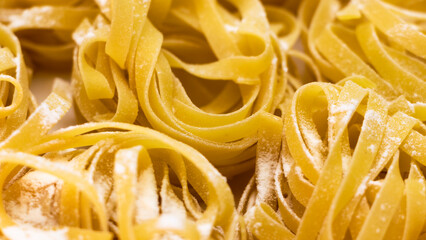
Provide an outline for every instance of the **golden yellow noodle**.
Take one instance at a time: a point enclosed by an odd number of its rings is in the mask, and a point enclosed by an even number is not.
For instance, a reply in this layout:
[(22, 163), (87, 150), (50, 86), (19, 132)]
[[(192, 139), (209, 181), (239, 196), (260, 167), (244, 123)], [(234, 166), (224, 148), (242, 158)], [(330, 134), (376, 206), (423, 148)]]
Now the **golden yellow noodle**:
[(414, 109), (412, 115), (423, 121), (426, 120), (426, 108), (424, 104), (426, 100), (426, 81), (425, 76), (426, 70), (424, 46), (426, 39), (424, 24), (426, 20), (424, 12), (415, 12), (405, 6), (417, 7), (417, 9), (424, 9), (426, 4), (416, 1), (407, 1), (407, 3), (388, 3), (378, 0), (355, 0), (343, 5), (337, 0), (323, 0), (319, 1), (306, 0), (300, 5), (299, 14), (304, 30), (305, 44), (323, 74), (329, 79), (334, 82), (340, 81), (344, 76), (362, 75), (370, 79), (376, 86), (376, 90), (389, 101), (399, 97), (406, 98)]
[[(19, 196), (13, 201), (25, 201), (25, 194), (38, 194), (31, 189), (23, 191), (23, 178), (31, 173), (42, 172), (50, 174), (59, 182), (53, 190), (61, 196), (48, 208), (40, 210), (44, 214), (54, 211), (58, 213), (51, 219), (35, 219), (32, 226), (24, 221), (15, 221), (8, 214), (19, 210), (12, 202), (0, 203), (0, 225), (3, 235), (11, 239), (19, 239), (23, 236), (35, 234), (41, 238), (48, 237), (56, 239), (112, 239), (111, 229), (122, 239), (152, 239), (156, 237), (166, 237), (178, 236), (188, 239), (206, 239), (211, 235), (223, 238), (234, 234), (231, 227), (234, 216), (234, 203), (232, 194), (225, 180), (213, 166), (199, 153), (192, 148), (171, 138), (147, 128), (121, 123), (90, 123), (64, 129), (45, 135), (49, 130), (69, 109), (71, 99), (65, 93), (69, 85), (59, 82), (49, 97), (40, 105), (26, 122), (8, 138), (1, 143), (0, 160), (2, 164), (0, 184), (7, 196)], [(33, 174), (32, 181), (42, 183), (46, 176)], [(37, 204), (37, 198), (30, 198), (30, 208)], [(51, 224), (39, 226), (44, 220)], [(45, 202), (50, 199), (38, 199)]]
[(92, 19), (100, 12), (93, 1), (79, 0), (57, 1), (59, 0), (32, 1), (34, 0), (15, 0), (11, 1), (5, 0), (0, 3), (0, 22), (7, 25), (19, 38), (22, 46), (34, 62), (39, 65), (58, 68), (66, 69), (70, 68), (72, 52), (75, 46), (72, 40), (71, 36), (73, 32), (83, 19)]
[(74, 39), (79, 47), (75, 53), (74, 62), (73, 84), (77, 105), (82, 116), (89, 121), (102, 121), (109, 120), (147, 125), (194, 147), (202, 153), (227, 176), (235, 175), (253, 167), (260, 123), (274, 119), (272, 115), (286, 95), (288, 67), (286, 53), (297, 41), (300, 30), (295, 18), (287, 11), (274, 6), (263, 7), (259, 1), (232, 1), (233, 8), (222, 5), (215, 1), (155, 1), (149, 6), (148, 2), (116, 1), (111, 2), (111, 16), (98, 16), (94, 22), (84, 21), (74, 34)]
[(19, 41), (8, 28), (0, 24), (0, 140), (4, 139), (20, 126), (25, 120), (29, 111), (33, 104), (29, 90), (29, 78), (32, 72), (28, 72), (24, 60)]
[[(248, 198), (242, 198), (240, 205), (248, 209), (245, 217), (248, 223), (248, 230), (259, 239), (343, 239), (347, 237), (359, 239), (416, 239), (425, 232), (426, 206), (426, 183), (424, 175), (426, 162), (426, 127), (421, 121), (406, 114), (402, 111), (394, 111), (395, 106), (367, 87), (371, 84), (364, 77), (351, 77), (336, 85), (325, 83), (311, 83), (300, 88), (295, 94), (285, 113), (285, 131), (279, 167), (275, 171), (275, 190), (278, 200), (278, 207), (281, 219), (273, 209), (273, 205), (267, 205), (263, 202), (250, 202)], [(259, 194), (248, 186), (245, 194)]]
[[(263, 0), (2, 0), (0, 7), (0, 239), (19, 239), (310, 239), (426, 239), (426, 34), (426, 3), (418, 0), (289, 0), (285, 1)], [(71, 84), (57, 79), (50, 95), (38, 106), (29, 90), (32, 67), (72, 69)], [(55, 131), (51, 128), (70, 110), (74, 101), (77, 115), (80, 124)], [(239, 180), (247, 172), (252, 175), (246, 186), (234, 186), (232, 180)]]

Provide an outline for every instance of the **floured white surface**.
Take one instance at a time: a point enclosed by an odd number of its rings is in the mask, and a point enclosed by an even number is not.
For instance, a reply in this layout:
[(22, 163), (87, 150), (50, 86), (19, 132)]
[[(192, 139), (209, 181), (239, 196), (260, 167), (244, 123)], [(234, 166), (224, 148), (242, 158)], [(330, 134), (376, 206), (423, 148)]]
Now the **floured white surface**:
[(22, 226), (20, 227), (14, 226), (10, 227), (7, 227), (2, 229), (3, 232), (9, 239), (14, 240), (22, 240), (24, 239), (29, 240), (52, 239), (60, 240), (64, 240), (68, 239), (67, 234), (68, 230), (66, 229), (55, 230), (47, 231), (27, 226)]

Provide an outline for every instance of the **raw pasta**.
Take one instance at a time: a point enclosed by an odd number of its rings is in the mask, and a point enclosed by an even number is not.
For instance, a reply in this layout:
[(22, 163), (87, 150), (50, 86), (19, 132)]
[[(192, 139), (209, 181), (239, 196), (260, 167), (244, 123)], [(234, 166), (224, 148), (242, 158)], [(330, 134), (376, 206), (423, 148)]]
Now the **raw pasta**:
[(412, 7), (412, 9), (405, 9), (402, 2), (398, 6), (378, 0), (361, 0), (351, 1), (345, 6), (339, 7), (343, 4), (336, 0), (313, 1), (307, 0), (300, 6), (299, 13), (304, 31), (305, 44), (323, 74), (333, 82), (339, 82), (344, 76), (359, 75), (367, 77), (376, 85), (376, 90), (387, 99), (401, 101), (406, 99), (412, 103), (413, 115), (425, 122), (426, 110), (424, 103), (426, 97), (425, 60), (426, 56), (424, 47), (426, 40), (424, 25), (426, 18), (424, 12), (415, 13), (414, 9), (424, 9), (424, 1), (408, 1), (404, 4)]
[[(222, 238), (232, 234), (232, 221), (235, 216), (232, 193), (225, 180), (215, 168), (196, 150), (165, 135), (147, 128), (121, 123), (89, 123), (56, 131), (46, 135), (49, 130), (69, 109), (71, 97), (63, 94), (69, 86), (62, 82), (58, 82), (52, 94), (38, 107), (27, 121), (12, 135), (1, 143), (0, 161), (2, 165), (0, 183), (8, 201), (0, 204), (0, 225), (3, 235), (10, 239), (20, 239), (25, 236), (49, 237), (53, 239), (113, 239), (111, 230), (122, 239), (141, 239), (168, 238), (174, 235), (187, 239), (205, 239), (212, 235)], [(32, 192), (33, 187), (23, 191), (25, 184), (23, 178), (8, 178), (9, 174), (13, 173), (17, 176), (33, 174), (29, 177), (33, 182), (33, 186), (48, 187), (52, 182), (39, 172), (48, 173), (55, 177), (55, 187), (49, 191), (51, 195), (59, 194), (60, 198), (38, 198), (40, 192)], [(8, 214), (13, 215), (22, 208), (30, 208), (47, 200), (54, 201), (50, 206), (38, 209), (44, 217), (36, 216), (32, 220), (19, 218), (16, 222)], [(19, 196), (15, 200), (7, 196)]]
[(8, 136), (22, 124), (26, 120), (28, 112), (34, 106), (29, 89), (29, 79), (31, 75), (31, 71), (28, 71), (25, 64), (19, 41), (8, 28), (0, 24), (0, 140), (4, 140)]
[(21, 44), (24, 50), (29, 53), (25, 56), (30, 58), (32, 63), (39, 65), (57, 69), (70, 69), (72, 53), (74, 48), (74, 44), (72, 40), (72, 34), (75, 29), (83, 19), (93, 19), (100, 12), (93, 1), (69, 0), (65, 1), (51, 0), (38, 1), (28, 0), (4, 0), (0, 5), (0, 21), (7, 25), (19, 38)]
[(246, 218), (249, 230), (259, 239), (280, 239), (285, 233), (286, 239), (342, 239), (346, 236), (356, 239), (417, 239), (424, 231), (426, 215), (426, 182), (424, 177), (426, 153), (426, 129), (423, 123), (401, 111), (395, 111), (395, 106), (367, 87), (372, 83), (362, 77), (351, 77), (336, 85), (325, 83), (313, 83), (302, 86), (295, 94), (285, 113), (285, 130), (280, 161), (275, 171), (274, 188), (278, 201), (279, 216), (269, 205), (256, 201), (249, 201), (249, 196), (258, 194), (250, 185), (246, 188), (245, 197), (241, 199), (239, 210), (247, 209)]
[[(89, 121), (103, 121), (108, 120), (133, 123), (150, 126), (196, 148), (227, 176), (232, 176), (252, 168), (254, 164), (255, 145), (260, 124), (267, 118), (274, 118), (266, 113), (273, 113), (288, 93), (286, 79), (287, 58), (285, 52), (296, 43), (300, 30), (295, 18), (289, 12), (274, 6), (262, 7), (260, 1), (232, 1), (236, 8), (235, 12), (231, 12), (216, 1), (157, 1), (149, 5), (145, 2), (123, 1), (113, 2), (110, 10), (101, 7), (102, 12), (112, 13), (97, 18), (94, 22), (84, 21), (73, 35), (78, 47), (74, 56), (73, 87), (77, 105), (82, 116)], [(123, 14), (126, 12), (139, 14)]]
[[(350, 239), (426, 239), (426, 71), (425, 2), (417, 0), (306, 0), (302, 1), (246, 0), (3, 0), (0, 4), (0, 228), (0, 239)], [(71, 83), (57, 79), (50, 94), (39, 106), (29, 89), (34, 69), (41, 68), (71, 72)], [(71, 108), (73, 102), (79, 125), (52, 130)], [(248, 181), (237, 181), (248, 175)]]

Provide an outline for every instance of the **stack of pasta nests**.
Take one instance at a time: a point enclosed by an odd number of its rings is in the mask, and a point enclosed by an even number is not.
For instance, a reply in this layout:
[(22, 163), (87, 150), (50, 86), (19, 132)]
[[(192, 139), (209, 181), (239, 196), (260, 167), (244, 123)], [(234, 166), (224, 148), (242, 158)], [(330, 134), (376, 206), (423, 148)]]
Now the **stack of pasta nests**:
[[(426, 181), (426, 3), (421, 0), (306, 0), (302, 1), (216, 0), (38, 0), (3, 0), (0, 4), (0, 163), (0, 221), (1, 237), (7, 239), (349, 239), (426, 239)], [(39, 105), (29, 89), (34, 69), (72, 71), (71, 81), (57, 80), (50, 95)], [(71, 107), (75, 103), (77, 119), (81, 124), (57, 130), (51, 129)]]

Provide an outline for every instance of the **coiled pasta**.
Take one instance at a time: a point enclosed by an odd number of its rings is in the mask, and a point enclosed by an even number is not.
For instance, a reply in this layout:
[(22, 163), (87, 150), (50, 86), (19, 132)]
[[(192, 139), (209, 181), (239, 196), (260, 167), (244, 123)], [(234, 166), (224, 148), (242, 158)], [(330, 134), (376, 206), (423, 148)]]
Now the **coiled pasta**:
[[(213, 166), (199, 153), (192, 148), (153, 130), (124, 123), (90, 123), (62, 129), (46, 135), (49, 130), (66, 112), (70, 106), (71, 96), (64, 94), (69, 86), (63, 83), (58, 83), (53, 92), (35, 111), (28, 120), (12, 135), (0, 144), (0, 159), (2, 166), (0, 184), (7, 198), (6, 205), (0, 200), (0, 225), (3, 235), (11, 239), (19, 239), (23, 236), (36, 234), (54, 239), (112, 239), (112, 231), (122, 239), (144, 239), (180, 237), (187, 239), (206, 239), (211, 235), (216, 235), (222, 238), (233, 233), (231, 227), (234, 216), (234, 205), (232, 193), (225, 180)], [(14, 220), (10, 216), (20, 211), (17, 205), (34, 211), (38, 210), (45, 217), (31, 222), (31, 218)], [(44, 188), (51, 186), (55, 183), (49, 195), (40, 195)], [(45, 201), (54, 201), (45, 208), (36, 208)], [(34, 183), (28, 187), (25, 183), (26, 178)], [(61, 197), (49, 199), (55, 194)], [(28, 193), (37, 196), (28, 198)], [(32, 140), (23, 142), (23, 138)], [(49, 173), (49, 177), (40, 173)]]
[[(0, 239), (11, 239), (360, 239), (426, 239), (426, 97), (425, 2), (417, 0), (305, 0), (301, 1), (251, 0), (3, 0), (0, 6)], [(33, 73), (42, 67), (71, 73), (71, 82), (56, 80), (50, 94), (39, 106), (29, 89)], [(78, 125), (57, 130), (53, 128), (71, 108), (73, 102), (75, 107)]]
[(29, 78), (31, 74), (28, 70), (25, 64), (19, 41), (8, 28), (0, 24), (0, 140), (4, 139), (20, 126), (26, 119), (30, 108), (34, 105), (29, 90)]
[(75, 46), (72, 40), (71, 36), (73, 32), (83, 19), (92, 19), (100, 12), (93, 1), (79, 0), (58, 1), (56, 0), (36, 1), (26, 0), (15, 0), (11, 1), (5, 0), (0, 3), (0, 22), (7, 25), (19, 38), (24, 51), (28, 51), (28, 55), (35, 64), (52, 68), (61, 69), (69, 69), (71, 64), (72, 53)]
[[(424, 61), (426, 56), (424, 52), (424, 44), (426, 40), (424, 29), (425, 14), (405, 8), (404, 4), (396, 5), (378, 0), (370, 0), (350, 1), (345, 7), (338, 1), (333, 0), (315, 1), (305, 0), (299, 10), (299, 16), (303, 25), (305, 44), (324, 76), (334, 82), (340, 81), (344, 76), (362, 75), (368, 78), (376, 85), (377, 91), (390, 101), (399, 98), (405, 98), (413, 104), (414, 116), (425, 121), (425, 97), (426, 92), (425, 71), (426, 67)], [(413, 1), (405, 5), (422, 9), (423, 3)]]
[[(296, 42), (300, 29), (295, 19), (289, 12), (274, 6), (263, 7), (258, 1), (232, 1), (236, 9), (232, 12), (224, 6), (215, 1), (191, 1), (177, 2), (163, 1), (153, 2), (148, 8), (147, 4), (130, 1), (112, 2), (111, 16), (99, 17), (92, 23), (84, 21), (73, 36), (79, 47), (75, 54), (73, 82), (77, 104), (83, 117), (90, 121), (110, 120), (148, 125), (194, 147), (202, 153), (226, 175), (232, 176), (252, 168), (254, 164), (255, 144), (258, 140), (257, 132), (261, 123), (275, 111), (286, 95), (287, 81), (287, 60), (286, 53)], [(125, 12), (134, 12), (138, 14), (124, 14)]]
[[(341, 239), (348, 237), (355, 239), (416, 239), (425, 232), (426, 206), (426, 182), (424, 176), (425, 172), (426, 146), (425, 125), (417, 119), (409, 116), (369, 88), (369, 81), (362, 77), (352, 77), (337, 85), (326, 83), (311, 83), (300, 88), (289, 105), (285, 115), (285, 127), (281, 158), (275, 173), (275, 193), (278, 200), (279, 215), (273, 210), (274, 206), (261, 201), (250, 201), (249, 197), (241, 198), (240, 211), (246, 210), (247, 229), (258, 239)], [(246, 196), (259, 194), (250, 184), (246, 190)]]

